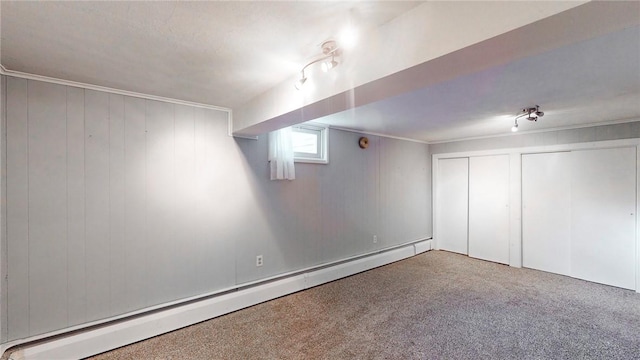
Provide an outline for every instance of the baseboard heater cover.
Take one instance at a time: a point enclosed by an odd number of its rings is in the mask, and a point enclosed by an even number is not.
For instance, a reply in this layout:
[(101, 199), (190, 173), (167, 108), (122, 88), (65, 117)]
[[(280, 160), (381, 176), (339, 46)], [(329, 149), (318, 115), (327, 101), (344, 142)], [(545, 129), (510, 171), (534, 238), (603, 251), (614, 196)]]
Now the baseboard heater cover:
[(91, 356), (188, 326), (286, 295), (300, 291), (410, 257), (431, 250), (431, 240), (427, 240), (340, 264), (304, 273), (215, 297), (195, 302), (106, 326), (72, 335), (18, 350), (10, 355), (9, 360), (66, 359), (77, 359)]

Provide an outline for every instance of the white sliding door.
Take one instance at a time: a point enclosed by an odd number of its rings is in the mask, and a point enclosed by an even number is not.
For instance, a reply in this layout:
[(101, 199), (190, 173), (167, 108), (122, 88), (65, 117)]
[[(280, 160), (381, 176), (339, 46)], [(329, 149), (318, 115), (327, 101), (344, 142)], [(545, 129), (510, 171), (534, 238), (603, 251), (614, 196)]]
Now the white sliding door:
[(636, 158), (636, 148), (616, 148), (526, 155), (522, 155), (523, 243), (523, 266), (556, 273), (605, 284), (631, 289), (635, 289)]
[(572, 224), (572, 255), (571, 260), (572, 276), (592, 281), (630, 289), (635, 289), (635, 228), (636, 188), (636, 148), (619, 148), (582, 151), (572, 152), (572, 204), (571, 208)]
[(464, 254), (468, 253), (467, 243), (468, 227), (468, 200), (469, 158), (456, 158), (454, 159), (440, 159), (438, 162), (438, 170), (436, 202), (436, 218), (437, 240), (439, 249), (451, 251)]
[(493, 156), (485, 156), (473, 157), (469, 159), (469, 256), (496, 262), (508, 264), (509, 260), (509, 155), (495, 155)]
[(522, 201), (523, 213), (522, 222), (523, 244), (523, 266), (530, 268), (566, 275), (570, 275), (571, 205), (571, 152), (566, 152), (553, 153), (531, 154), (522, 156)]

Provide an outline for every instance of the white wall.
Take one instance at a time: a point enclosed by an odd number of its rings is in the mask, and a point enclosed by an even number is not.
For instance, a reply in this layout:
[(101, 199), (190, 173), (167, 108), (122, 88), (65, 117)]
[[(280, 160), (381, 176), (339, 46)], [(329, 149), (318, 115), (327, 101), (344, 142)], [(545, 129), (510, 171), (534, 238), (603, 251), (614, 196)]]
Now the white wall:
[[(8, 296), (2, 318), (2, 343), (115, 316), (184, 298), (222, 290), (241, 284), (431, 236), (430, 215), (430, 159), (427, 145), (371, 136), (370, 147), (364, 151), (357, 146), (359, 134), (330, 130), (330, 165), (298, 164), (296, 181), (268, 181), (267, 144), (264, 135), (257, 141), (227, 137), (227, 113), (11, 77), (2, 77), (6, 84), (6, 117), (2, 123), (7, 132), (6, 165), (1, 168), (6, 180), (6, 211), (1, 212), (7, 231), (2, 233), (2, 254), (8, 258), (2, 279), (8, 274), (8, 285), (2, 287), (2, 296)], [(264, 267), (255, 267), (255, 255), (264, 254)]]

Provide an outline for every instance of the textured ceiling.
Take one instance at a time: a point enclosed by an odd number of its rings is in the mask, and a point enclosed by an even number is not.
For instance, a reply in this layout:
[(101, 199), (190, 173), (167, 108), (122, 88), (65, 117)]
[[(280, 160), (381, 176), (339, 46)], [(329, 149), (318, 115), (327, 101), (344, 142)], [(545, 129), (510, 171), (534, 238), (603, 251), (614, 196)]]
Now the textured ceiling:
[(127, 2), (108, 1), (104, 2), (45, 2), (1, 1), (1, 63), (9, 70), (23, 72), (183, 100), (233, 108), (262, 93), (295, 74), (308, 59), (319, 52), (319, 44), (335, 36), (350, 20), (363, 29), (377, 27), (421, 3), (397, 1), (384, 2), (358, 1), (285, 1)]
[[(422, 2), (337, 1), (167, 2), (30, 2), (1, 1), (1, 64), (10, 70), (235, 109), (295, 76), (302, 66), (319, 52), (318, 44), (335, 36), (351, 20), (364, 32), (394, 21), (405, 21), (404, 15)], [(334, 126), (431, 142), (508, 133), (518, 108), (539, 104), (546, 115), (538, 123), (521, 122), (520, 130), (537, 130), (640, 118), (640, 11), (635, 25), (469, 74), (464, 75), (316, 120)], [(424, 46), (407, 39), (387, 39), (405, 46)], [(597, 19), (598, 6), (585, 5), (587, 13)], [(438, 33), (433, 35), (444, 42), (456, 33)], [(567, 22), (558, 31), (572, 33), (572, 22)], [(637, 10), (638, 4), (610, 3), (614, 5)], [(536, 23), (529, 28), (545, 33)]]

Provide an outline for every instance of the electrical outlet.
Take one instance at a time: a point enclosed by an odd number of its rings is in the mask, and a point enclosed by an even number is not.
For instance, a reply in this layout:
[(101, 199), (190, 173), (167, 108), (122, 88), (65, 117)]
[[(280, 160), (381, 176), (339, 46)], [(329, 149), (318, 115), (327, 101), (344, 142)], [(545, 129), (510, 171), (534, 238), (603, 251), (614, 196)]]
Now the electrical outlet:
[(377, 235), (373, 235), (373, 243), (377, 243), (378, 239), (377, 240)]
[(257, 255), (256, 258), (256, 267), (260, 267), (263, 266), (263, 255)]

